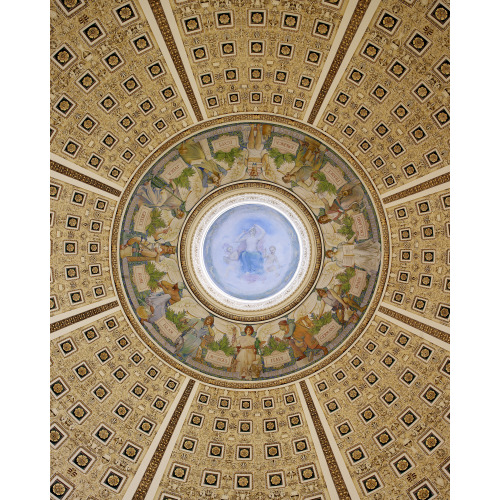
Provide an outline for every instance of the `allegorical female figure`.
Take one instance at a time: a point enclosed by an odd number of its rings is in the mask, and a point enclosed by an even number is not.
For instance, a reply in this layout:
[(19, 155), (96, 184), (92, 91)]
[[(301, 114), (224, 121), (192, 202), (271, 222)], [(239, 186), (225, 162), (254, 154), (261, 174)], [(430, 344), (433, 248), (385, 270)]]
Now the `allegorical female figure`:
[(261, 241), (266, 234), (263, 228), (262, 228), (255, 223), (249, 230), (245, 231), (238, 237), (237, 242), (241, 243), (239, 250), (242, 250), (240, 254), (240, 259), (242, 266), (241, 271), (246, 274), (264, 274), (264, 258), (261, 250), (262, 246)]
[(251, 379), (251, 367), (257, 358), (257, 351), (255, 345), (255, 338), (253, 337), (254, 329), (251, 325), (247, 325), (240, 337), (236, 338), (235, 346), (237, 350), (236, 363), (236, 369), (240, 374), (241, 377), (245, 379)]
[(373, 240), (372, 238), (361, 243), (355, 243), (353, 244), (349, 242), (341, 243), (336, 247), (326, 252), (326, 256), (331, 259), (340, 267), (347, 267), (343, 264), (344, 260), (344, 256), (354, 256), (354, 265), (365, 270), (369, 273), (374, 273), (378, 270), (380, 262), (380, 252), (381, 250), (380, 243)]
[(214, 338), (216, 332), (213, 330), (214, 320), (213, 316), (209, 316), (203, 320), (202, 324), (199, 323), (195, 325), (182, 335), (182, 341), (178, 341), (179, 343), (176, 350), (176, 354), (180, 355), (185, 361), (189, 356), (193, 355), (197, 358), (201, 358), (201, 348), (202, 342), (206, 342)]

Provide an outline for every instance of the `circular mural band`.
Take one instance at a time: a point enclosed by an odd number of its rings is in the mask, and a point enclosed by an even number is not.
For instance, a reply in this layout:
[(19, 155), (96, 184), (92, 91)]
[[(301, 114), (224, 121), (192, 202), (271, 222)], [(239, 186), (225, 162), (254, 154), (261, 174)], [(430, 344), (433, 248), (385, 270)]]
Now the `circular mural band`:
[(380, 222), (368, 189), (350, 165), (326, 144), (302, 131), (280, 124), (243, 122), (225, 124), (197, 133), (164, 151), (132, 188), (123, 208), (116, 245), (116, 257), (122, 286), (139, 335), (165, 353), (166, 359), (216, 379), (259, 382), (298, 373), (337, 351), (361, 324), (379, 284), (382, 253)]

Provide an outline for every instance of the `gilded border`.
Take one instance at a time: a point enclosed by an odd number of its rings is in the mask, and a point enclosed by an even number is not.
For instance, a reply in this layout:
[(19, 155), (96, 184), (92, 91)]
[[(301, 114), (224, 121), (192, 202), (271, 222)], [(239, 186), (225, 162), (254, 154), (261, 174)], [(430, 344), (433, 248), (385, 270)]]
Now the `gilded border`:
[(187, 401), (191, 393), (195, 383), (194, 379), (190, 379), (180, 399), (155, 451), (151, 460), (148, 465), (144, 474), (131, 500), (144, 500), (159, 467), (161, 461), (175, 429), (178, 423)]
[(305, 382), (306, 381), (300, 381), (300, 386), (307, 404), (307, 408), (310, 414), (324, 454), (331, 475), (338, 495), (340, 500), (350, 500), (351, 498), (344, 480), (341, 473), (330, 444), (325, 432), (309, 390)]
[[(389, 233), (383, 205), (371, 179), (359, 164), (357, 159), (339, 143), (318, 129), (307, 124), (287, 117), (275, 115), (264, 115), (256, 113), (241, 114), (214, 118), (201, 123), (195, 124), (171, 137), (146, 159), (131, 178), (124, 190), (116, 208), (111, 234), (111, 266), (117, 295), (125, 313), (139, 337), (152, 351), (173, 368), (201, 382), (225, 388), (244, 389), (260, 389), (280, 386), (298, 381), (327, 366), (349, 349), (360, 336), (373, 317), (382, 296), (389, 269)], [(378, 288), (367, 311), (355, 334), (351, 334), (338, 349), (312, 366), (297, 373), (263, 382), (241, 382), (224, 380), (207, 376), (175, 360), (146, 335), (130, 310), (127, 299), (120, 284), (117, 244), (122, 215), (128, 199), (142, 176), (161, 155), (175, 145), (190, 136), (213, 127), (230, 123), (251, 122), (275, 123), (294, 128), (317, 138), (328, 145), (346, 160), (369, 192), (378, 215), (384, 251), (379, 278)]]
[(434, 187), (448, 182), (450, 181), (450, 172), (448, 172), (426, 181), (407, 189), (386, 197), (382, 200), (384, 204), (387, 204), (407, 197)]
[(164, 40), (187, 95), (196, 117), (198, 121), (202, 121), (203, 117), (188, 76), (178, 49), (173, 36), (171, 29), (164, 11), (159, 0), (148, 0), (150, 6)]
[[(290, 192), (280, 186), (261, 181), (245, 181), (231, 184), (210, 192), (194, 209), (189, 215), (184, 225), (178, 247), (179, 261), (183, 276), (189, 289), (200, 303), (209, 310), (222, 317), (235, 321), (247, 323), (256, 323), (277, 318), (285, 314), (300, 304), (309, 294), (317, 282), (324, 258), (322, 238), (317, 223), (303, 202)], [(197, 215), (214, 197), (239, 188), (262, 188), (279, 193), (293, 202), (302, 212), (306, 216), (314, 234), (316, 246), (316, 258), (313, 273), (303, 291), (291, 302), (272, 313), (249, 317), (242, 315), (232, 314), (212, 305), (210, 301), (205, 298), (191, 278), (189, 269), (185, 256), (187, 235), (191, 226)]]
[(102, 182), (92, 178), (84, 174), (78, 172), (68, 167), (62, 165), (50, 159), (50, 170), (57, 172), (68, 177), (79, 181), (94, 187), (118, 197), (121, 195), (121, 191)]
[(334, 79), (358, 29), (362, 19), (369, 5), (371, 0), (359, 0), (355, 8), (346, 30), (339, 46), (323, 84), (319, 92), (311, 112), (307, 121), (311, 124), (314, 122)]
[(50, 325), (50, 333), (52, 333), (68, 326), (73, 325), (79, 322), (112, 309), (118, 307), (119, 305), (118, 301), (114, 301), (107, 304), (99, 306), (81, 313), (74, 315), (59, 321), (55, 322)]
[(440, 340), (449, 344), (450, 342), (450, 334), (449, 334), (429, 325), (423, 323), (419, 321), (402, 314), (394, 311), (383, 306), (380, 306), (378, 312), (382, 313), (406, 324), (410, 326), (418, 329)]

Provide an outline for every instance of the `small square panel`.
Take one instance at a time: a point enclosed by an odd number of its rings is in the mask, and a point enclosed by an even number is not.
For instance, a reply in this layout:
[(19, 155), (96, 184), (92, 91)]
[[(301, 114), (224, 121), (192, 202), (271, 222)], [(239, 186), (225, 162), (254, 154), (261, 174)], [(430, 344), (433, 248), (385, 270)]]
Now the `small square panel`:
[(400, 61), (396, 59), (391, 63), (387, 69), (387, 73), (394, 78), (399, 81), (409, 72), (408, 68), (405, 64)]
[(406, 453), (402, 453), (404, 454), (400, 455), (395, 459), (391, 461), (391, 466), (397, 477), (401, 477), (412, 469), (414, 468), (414, 463)]
[[(238, 81), (238, 70), (235, 68), (229, 68), (224, 71), (224, 80), (227, 82), (234, 82)], [(250, 69), (249, 77), (252, 78), (252, 74)], [(259, 77), (257, 74), (254, 76)]]
[(72, 158), (76, 157), (81, 147), (81, 144), (72, 139), (69, 139), (64, 146), (63, 145), (62, 151)]
[(306, 75), (300, 75), (298, 83), (298, 87), (305, 90), (310, 90), (312, 87), (313, 82), (313, 78)]
[(121, 26), (126, 25), (131, 22), (138, 19), (138, 16), (132, 3), (129, 2), (121, 5), (113, 11), (117, 20)]
[(413, 92), (414, 96), (421, 102), (426, 102), (431, 95), (432, 95), (432, 91), (430, 89), (424, 82), (421, 82), (414, 87)]
[(153, 80), (165, 74), (165, 71), (160, 61), (157, 61), (147, 67), (147, 70), (149, 75)]
[(310, 447), (307, 439), (306, 438), (303, 438), (295, 440), (292, 442), (293, 446), (293, 450), (295, 454), (306, 453), (304, 452), (310, 451)]
[(103, 159), (94, 153), (89, 157), (89, 160), (87, 161), (87, 165), (96, 170), (98, 170), (102, 164), (103, 163)]
[(365, 139), (358, 144), (359, 149), (363, 152), (366, 152), (370, 150), (372, 146), (372, 144), (368, 141)]
[(211, 96), (207, 98), (206, 99), (207, 107), (210, 109), (219, 107), (219, 101), (217, 96)]
[(120, 67), (124, 64), (124, 58), (120, 55), (118, 51), (115, 50), (107, 54), (102, 60), (106, 67), (106, 68), (112, 72), (119, 68)]
[(409, 114), (410, 113), (407, 107), (400, 103), (390, 112), (400, 121), (403, 121)]
[(103, 424), (100, 424), (96, 430), (94, 431), (93, 436), (94, 437), (100, 441), (100, 442), (105, 444), (109, 442), (112, 437), (115, 433), (108, 427)]
[(156, 424), (153, 422), (145, 418), (142, 418), (142, 419), (136, 428), (136, 429), (145, 434), (148, 436), (151, 435), (152, 432)]
[(448, 82), (450, 78), (450, 62), (449, 58), (446, 56), (439, 60), (433, 68), (434, 71), (440, 78), (446, 82)]
[(160, 93), (163, 98), (166, 102), (168, 102), (176, 97), (176, 94), (173, 87), (171, 86), (169, 86), (163, 89), (162, 89)]
[(51, 499), (62, 500), (66, 500), (71, 494), (75, 487), (68, 481), (58, 474), (57, 474), (50, 480), (50, 493)]
[(90, 415), (90, 411), (81, 402), (77, 402), (76, 404), (71, 407), (68, 411), (70, 415), (76, 422), (80, 424), (84, 422), (89, 416)]
[(160, 132), (168, 127), (168, 126), (164, 120), (162, 119), (161, 119), (154, 123), (155, 128)]
[(126, 348), (130, 345), (130, 342), (126, 336), (123, 336), (116, 340), (116, 342), (120, 348), (122, 350)]
[(371, 353), (375, 352), (378, 346), (374, 341), (370, 340), (365, 344), (364, 349)]
[(361, 483), (362, 488), (366, 495), (370, 495), (378, 490), (383, 487), (383, 483), (381, 481), (378, 474), (372, 474), (360, 480), (360, 485)]
[(218, 45), (220, 45), (220, 53), (222, 57), (228, 57), (235, 56), (236, 54), (236, 42), (234, 41), (228, 41), (226, 42), (222, 42)]
[(142, 450), (139, 446), (136, 445), (129, 441), (127, 441), (120, 452), (120, 455), (132, 462), (136, 462), (139, 457)]
[(137, 137), (136, 138), (136, 142), (142, 147), (146, 146), (151, 140), (149, 136), (147, 134), (143, 133), (142, 133)]
[(372, 92), (371, 90), (371, 95), (380, 102), (383, 102), (389, 93), (387, 89), (385, 89), (382, 85), (378, 84), (373, 88)]
[(77, 59), (76, 55), (70, 47), (66, 43), (57, 49), (52, 55), (51, 58), (56, 64), (60, 69), (64, 70), (71, 66)]
[(336, 411), (340, 408), (338, 403), (337, 400), (333, 399), (325, 403), (325, 407), (329, 414), (330, 414)]
[(228, 102), (231, 104), (235, 105), (240, 103), (240, 93), (238, 92), (227, 93)]
[(121, 489), (126, 480), (126, 477), (114, 469), (108, 469), (102, 479), (100, 483), (112, 491), (118, 493)]
[[(409, 228), (404, 228), (399, 230), (399, 239), (402, 241), (407, 241), (411, 239), (411, 229)], [(401, 303), (403, 298), (402, 294), (400, 299), (395, 299), (394, 294), (393, 297), (393, 301)]]
[(107, 94), (99, 103), (99, 105), (108, 113), (114, 109), (118, 104), (115, 98), (110, 94)]
[(374, 62), (377, 60), (380, 55), (381, 51), (382, 51), (380, 47), (379, 47), (369, 40), (368, 42), (366, 42), (361, 51), (361, 55), (371, 61)]
[(159, 371), (155, 366), (150, 366), (146, 371), (146, 375), (153, 380), (155, 380), (158, 376), (160, 372)]
[(391, 153), (392, 153), (394, 157), (398, 157), (399, 156), (405, 152), (405, 150), (402, 144), (398, 141), (390, 146), (389, 149)]
[(191, 51), (194, 62), (200, 62), (208, 60), (208, 51), (205, 45), (201, 45), (203, 46), (198, 46), (191, 49)]
[(69, 388), (61, 377), (58, 377), (50, 383), (50, 388), (53, 396), (57, 399), (64, 395), (65, 393), (69, 391)]
[(108, 206), (108, 201), (105, 200), (100, 198), (96, 198), (95, 200), (94, 207), (95, 210), (101, 212), (105, 212)]
[(97, 120), (95, 119), (91, 116), (87, 114), (84, 117), (78, 125), (78, 127), (86, 133), (88, 134), (92, 133), (98, 124)]
[(104, 364), (111, 360), (113, 356), (107, 348), (103, 348), (103, 349), (97, 352), (96, 355), (99, 361), (103, 364)]
[(296, 398), (295, 393), (289, 393), (284, 395), (284, 402), (287, 406), (290, 405), (294, 404), (297, 402)]
[(262, 102), (262, 92), (251, 92), (250, 95), (250, 103), (255, 104), (261, 104)]
[(399, 271), (398, 274), (397, 281), (401, 283), (408, 283), (410, 278), (410, 273), (407, 271)]
[(342, 133), (348, 137), (351, 137), (355, 132), (355, 130), (352, 126), (348, 125), (343, 129)]
[(436, 2), (426, 16), (430, 19), (439, 27), (443, 29), (449, 24), (450, 18), (450, 12), (449, 8), (445, 4), (440, 1)]
[(366, 121), (367, 120), (371, 113), (371, 111), (367, 108), (365, 106), (361, 105), (356, 112), (356, 116), (362, 120), (362, 121)]
[(428, 38), (418, 31), (414, 31), (407, 40), (405, 45), (413, 52), (418, 55), (422, 55), (427, 51), (431, 44), (430, 40)]
[(86, 3), (85, 0), (57, 0), (57, 4), (61, 7), (62, 11), (68, 16), (72, 15), (80, 9), (85, 6)]
[(79, 271), (77, 266), (66, 266), (64, 269), (64, 273), (66, 281), (67, 280), (71, 280), (78, 279), (79, 277)]
[(186, 117), (186, 114), (183, 108), (182, 107), (173, 111), (172, 113), (176, 121), (178, 121)]
[(261, 27), (266, 25), (267, 15), (267, 11), (265, 10), (253, 10), (253, 9), (248, 11), (248, 25), (250, 26)]
[(411, 178), (417, 175), (418, 174), (418, 170), (414, 164), (412, 163), (409, 164), (402, 167), (403, 172), (407, 178)]
[(422, 499), (429, 500), (437, 498), (437, 492), (430, 482), (425, 480), (417, 486), (412, 489), (409, 494), (412, 500), (420, 500)]
[(59, 347), (59, 348), (64, 358), (76, 351), (76, 348), (72, 339), (68, 338), (58, 343)]
[(442, 162), (442, 159), (439, 154), (437, 150), (433, 150), (425, 154), (424, 157), (426, 161), (429, 165), (431, 167), (433, 167), (437, 165)]
[(69, 115), (73, 110), (76, 106), (76, 105), (68, 96), (64, 95), (57, 101), (57, 102), (54, 107), (55, 110), (60, 114), (65, 117)]
[(319, 381), (321, 382), (316, 383), (316, 387), (319, 392), (323, 392), (327, 390), (328, 389), (328, 385), (326, 381), (325, 380)]
[(249, 55), (254, 56), (263, 56), (265, 53), (265, 42), (261, 40), (249, 40), (248, 45)]
[(108, 132), (105, 135), (100, 141), (106, 148), (110, 150), (115, 146), (118, 141), (118, 139), (112, 134)]
[(138, 365), (144, 360), (144, 357), (138, 352), (134, 352), (129, 358), (132, 363), (137, 366)]
[(419, 419), (420, 418), (416, 412), (410, 408), (407, 408), (398, 418), (401, 423), (406, 427), (404, 428), (411, 428)]
[(123, 420), (126, 420), (132, 411), (131, 408), (122, 402), (119, 402), (115, 407), (113, 410), (113, 413)]
[(371, 386), (374, 386), (380, 379), (380, 377), (373, 371), (372, 371), (364, 377), (365, 381)]
[(274, 400), (274, 398), (270, 397), (268, 398), (263, 398), (262, 401), (262, 405), (263, 409), (271, 409), (275, 407)]
[(338, 370), (338, 371), (334, 373), (334, 375), (337, 381), (340, 381), (346, 378), (345, 372), (341, 370)]
[(51, 425), (50, 432), (50, 444), (53, 449), (57, 449), (65, 440), (68, 436), (63, 430), (60, 426), (55, 423)]
[(69, 461), (77, 467), (81, 472), (86, 473), (90, 469), (95, 459), (93, 455), (83, 448), (79, 448), (72, 456)]
[(210, 471), (204, 471), (202, 475), (201, 485), (206, 487), (219, 488), (220, 486), (220, 480), (221, 476), (220, 472)]
[(73, 372), (75, 373), (79, 380), (83, 381), (84, 380), (89, 377), (92, 373), (92, 371), (87, 364), (87, 363), (83, 362), (73, 368)]
[(376, 24), (377, 27), (381, 29), (390, 34), (395, 33), (399, 26), (401, 22), (401, 20), (386, 10), (383, 10)]
[(367, 424), (372, 421), (377, 417), (377, 415), (375, 411), (371, 406), (368, 407), (364, 409), (358, 414), (363, 423)]
[(298, 468), (298, 474), (299, 480), (301, 483), (305, 483), (316, 480), (318, 479), (318, 475), (315, 466), (312, 464), (304, 466)]
[(344, 437), (352, 432), (352, 428), (349, 422), (347, 421), (346, 421), (336, 426), (337, 433), (338, 433), (340, 437)]
[(381, 360), (381, 364), (385, 367), (389, 369), (393, 367), (395, 365), (396, 361), (396, 360), (390, 353), (386, 353), (382, 358)]
[(302, 420), (300, 414), (293, 414), (295, 415), (291, 415), (288, 417), (288, 421), (290, 428), (294, 428), (299, 427), (302, 425)]
[(159, 397), (156, 397), (153, 402), (151, 406), (156, 410), (162, 412), (165, 410), (168, 404), (169, 403), (165, 400)]
[(337, 119), (337, 116), (330, 112), (326, 113), (324, 120), (328, 125), (333, 125)]
[(145, 52), (153, 47), (153, 46), (149, 37), (146, 32), (144, 33), (135, 38), (131, 40), (131, 43), (133, 47), (137, 54), (139, 54)]
[(322, 53), (318, 51), (309, 49), (308, 50), (305, 57), (305, 62), (309, 64), (311, 64), (315, 66), (319, 66), (322, 57)]
[(354, 465), (363, 461), (367, 459), (368, 457), (367, 453), (361, 445), (359, 445), (352, 448), (346, 452), (346, 454), (351, 464)]
[(116, 167), (112, 167), (108, 172), (108, 177), (116, 181), (119, 180), (123, 172), (122, 170)]
[(83, 331), (83, 334), (88, 343), (95, 341), (99, 336), (95, 328), (93, 327), (91, 327)]
[(84, 299), (83, 294), (81, 290), (76, 290), (69, 293), (68, 294), (71, 305), (74, 305), (84, 303)]
[(393, 187), (397, 182), (395, 178), (392, 174), (389, 175), (383, 178), (383, 181), (387, 188)]
[(363, 363), (363, 361), (357, 356), (355, 356), (355, 357), (351, 359), (350, 364), (356, 369), (358, 369)]
[(408, 368), (406, 368), (400, 377), (400, 380), (405, 384), (409, 386), (413, 384), (418, 375), (415, 372)]
[(287, 72), (289, 71), (277, 70), (279, 71), (275, 71), (274, 78), (274, 83), (285, 84), (287, 83), (289, 73)]
[(209, 443), (208, 448), (208, 456), (214, 458), (223, 458), (224, 456), (224, 450), (225, 448), (223, 444), (217, 443)]
[(390, 130), (388, 126), (383, 122), (379, 122), (375, 127), (374, 130), (377, 135), (381, 138), (382, 138), (390, 132)]
[(384, 335), (385, 335), (389, 332), (390, 328), (390, 326), (385, 323), (381, 322), (378, 324), (377, 331), (380, 333)]
[(238, 432), (244, 434), (248, 434), (252, 433), (252, 421), (239, 421)]
[(405, 293), (397, 291), (395, 291), (392, 296), (391, 298), (391, 302), (392, 302), (399, 305), (403, 303), (405, 298)]
[(431, 430), (426, 432), (419, 441), (420, 446), (427, 452), (425, 453), (432, 454), (443, 442), (443, 440), (435, 431)]
[(400, 333), (396, 339), (395, 342), (402, 347), (407, 347), (410, 341), (410, 337), (407, 335), (401, 332)]
[(377, 444), (380, 448), (383, 448), (393, 442), (394, 442), (394, 437), (391, 432), (387, 429), (383, 429), (383, 430), (377, 433), (374, 437), (374, 439)]
[(252, 460), (253, 457), (252, 446), (248, 445), (238, 445), (236, 448), (236, 459), (239, 460)]
[(142, 385), (143, 384), (137, 383), (131, 388), (130, 392), (132, 395), (138, 399), (142, 399), (142, 398), (148, 390)]
[(438, 400), (441, 395), (441, 392), (435, 387), (431, 384), (429, 384), (420, 395), (420, 398), (424, 401), (430, 406), (434, 405), (434, 403)]
[(123, 382), (129, 375), (127, 371), (122, 367), (120, 366), (112, 374), (115, 379), (119, 382)]
[(363, 80), (365, 76), (366, 75), (359, 70), (355, 68), (353, 68), (349, 74), (348, 79), (350, 81), (356, 85), (360, 85)]
[(252, 478), (252, 474), (238, 473), (240, 474), (235, 474), (234, 479), (234, 486), (235, 490), (248, 490), (248, 491), (252, 490), (252, 485), (253, 483)]
[(99, 401), (103, 401), (109, 396), (110, 392), (103, 384), (99, 384), (99, 385), (95, 387), (92, 391), (92, 392)]
[(278, 471), (276, 472), (268, 472), (266, 475), (268, 488), (277, 488), (284, 487), (286, 486), (284, 473), (282, 471)]
[(450, 123), (450, 115), (448, 110), (444, 107), (440, 109), (437, 112), (432, 115), (435, 121), (440, 128), (442, 128)]
[(314, 36), (325, 39), (329, 39), (332, 33), (333, 29), (333, 24), (329, 22), (317, 19), (313, 27), (313, 32), (312, 30), (313, 36)]
[(122, 82), (121, 81), (121, 85), (128, 95), (131, 95), (138, 90), (141, 86), (138, 80), (135, 76), (130, 76)]
[[(203, 424), (204, 419), (203, 415), (193, 413), (190, 418), (189, 423), (189, 424), (194, 426), (197, 427), (201, 427)], [(223, 431), (225, 427), (223, 422), (221, 426)], [(214, 428), (215, 426), (215, 421), (214, 423)]]
[(263, 422), (263, 430), (268, 433), (271, 432), (277, 432), (278, 430), (278, 426), (277, 419), (265, 419)]
[(300, 23), (300, 20), (301, 16), (296, 14), (289, 13), (283, 12), (281, 18), (281, 28), (287, 30), (297, 31), (299, 27)]
[(426, 249), (422, 250), (421, 258), (423, 263), (428, 264), (432, 264), (436, 262), (436, 254), (435, 250), (429, 249)]
[(228, 10), (228, 11), (215, 12), (214, 16), (215, 16), (216, 27), (219, 28), (233, 28), (234, 26), (234, 16), (232, 11)]
[(391, 389), (387, 389), (380, 397), (380, 398), (386, 406), (390, 406), (400, 397)]
[(155, 107), (152, 101), (148, 98), (141, 102), (139, 105), (140, 110), (142, 111), (144, 115), (147, 115), (152, 112), (155, 108)]
[(350, 100), (350, 96), (347, 94), (343, 92), (339, 92), (336, 97), (335, 100), (337, 103), (345, 107), (349, 101)]
[(372, 160), (372, 163), (377, 170), (383, 167), (386, 163), (382, 157), (379, 156)]
[(184, 18), (181, 23), (186, 34), (190, 35), (193, 34), (198, 33), (202, 31), (202, 24), (200, 18), (200, 16), (190, 16), (192, 17)]

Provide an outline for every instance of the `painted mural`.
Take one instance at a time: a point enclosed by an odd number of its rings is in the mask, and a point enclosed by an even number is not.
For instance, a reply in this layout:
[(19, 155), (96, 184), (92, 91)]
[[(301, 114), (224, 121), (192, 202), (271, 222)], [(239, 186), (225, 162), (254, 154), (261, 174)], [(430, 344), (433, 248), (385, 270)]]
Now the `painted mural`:
[(256, 300), (272, 296), (285, 287), (291, 280), (298, 266), (300, 255), (300, 246), (298, 237), (293, 227), (284, 215), (268, 206), (253, 204), (245, 204), (233, 208), (220, 215), (210, 228), (204, 240), (203, 250), (205, 267), (211, 279), (221, 290), (231, 296), (241, 299)]
[[(375, 210), (365, 188), (348, 164), (332, 150), (315, 139), (288, 127), (267, 124), (240, 123), (205, 131), (179, 144), (160, 158), (143, 177), (130, 197), (122, 222), (119, 245), (121, 278), (132, 309), (147, 334), (172, 357), (192, 368), (215, 377), (238, 380), (264, 380), (288, 375), (311, 365), (335, 350), (348, 338), (362, 318), (375, 291), (381, 260), (380, 232)], [(323, 234), (325, 261), (317, 284), (305, 301), (284, 317), (260, 324), (241, 324), (214, 316), (197, 302), (183, 282), (178, 262), (178, 241), (184, 221), (197, 202), (216, 187), (246, 179), (263, 179), (290, 190), (306, 203), (316, 218)], [(246, 205), (232, 208), (217, 218), (207, 232), (203, 249), (204, 264), (210, 278), (224, 293), (248, 300), (271, 296), (288, 283), (300, 258), (300, 242), (289, 221), (280, 213), (268, 207)]]

